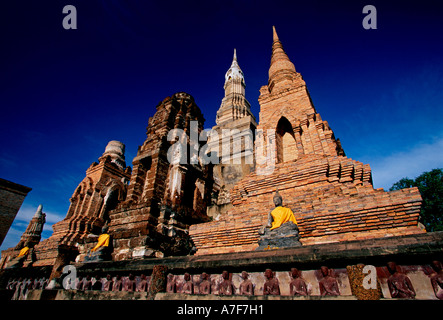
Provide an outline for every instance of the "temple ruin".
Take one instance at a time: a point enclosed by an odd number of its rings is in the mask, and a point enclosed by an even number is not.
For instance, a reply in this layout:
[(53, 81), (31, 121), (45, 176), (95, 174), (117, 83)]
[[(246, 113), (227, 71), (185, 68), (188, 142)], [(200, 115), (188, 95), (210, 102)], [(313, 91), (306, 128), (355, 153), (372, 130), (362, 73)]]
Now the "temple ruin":
[[(274, 27), (271, 60), (267, 84), (261, 87), (259, 100), (260, 110), (258, 124), (245, 97), (245, 76), (240, 68), (235, 50), (232, 63), (225, 76), (224, 95), (211, 135), (204, 130), (204, 116), (192, 96), (181, 91), (160, 102), (148, 123), (146, 137), (130, 167), (126, 165), (124, 143), (110, 140), (102, 155), (86, 171), (86, 176), (73, 193), (66, 218), (54, 225), (52, 237), (41, 241), (27, 229), (19, 246), (2, 252), (0, 285), (21, 297), (15, 276), (48, 279), (45, 285), (53, 291), (29, 284), (27, 299), (89, 299), (182, 299), (184, 295), (211, 295), (215, 298), (264, 299), (270, 295), (296, 299), (313, 297), (355, 299), (443, 299), (439, 286), (443, 284), (442, 265), (443, 232), (426, 232), (419, 222), (421, 196), (417, 187), (389, 192), (373, 187), (370, 166), (349, 158), (328, 123), (315, 108), (305, 82), (286, 53)], [(259, 230), (267, 221), (276, 191), (282, 196), (283, 206), (290, 208), (296, 217), (298, 246), (259, 249)], [(7, 264), (16, 259), (24, 243), (31, 238), (32, 246), (21, 267), (9, 269)], [(85, 258), (100, 245), (109, 247), (109, 259), (90, 261)], [(365, 266), (372, 268), (375, 279), (370, 288), (364, 285)], [(77, 276), (71, 280), (63, 270), (73, 265)], [(97, 244), (98, 235), (106, 232), (108, 241), (104, 244)], [(222, 147), (228, 141), (229, 149)]]

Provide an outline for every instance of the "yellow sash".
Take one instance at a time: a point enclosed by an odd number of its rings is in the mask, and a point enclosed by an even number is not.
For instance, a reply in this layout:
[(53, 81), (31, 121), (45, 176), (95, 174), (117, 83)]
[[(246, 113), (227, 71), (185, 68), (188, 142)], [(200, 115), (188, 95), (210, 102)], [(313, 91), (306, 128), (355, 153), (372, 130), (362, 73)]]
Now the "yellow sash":
[(101, 234), (98, 239), (98, 242), (96, 246), (91, 250), (93, 252), (97, 250), (99, 248), (103, 246), (108, 247), (109, 245), (110, 236), (107, 234)]
[(270, 230), (272, 230), (279, 227), (283, 224), (289, 221), (291, 221), (296, 224), (297, 224), (295, 217), (291, 209), (279, 206), (274, 209), (271, 213), (273, 220), (272, 226)]
[(29, 252), (29, 247), (26, 247), (25, 245), (25, 247), (21, 249), (19, 255), (16, 257), (21, 257), (28, 254)]

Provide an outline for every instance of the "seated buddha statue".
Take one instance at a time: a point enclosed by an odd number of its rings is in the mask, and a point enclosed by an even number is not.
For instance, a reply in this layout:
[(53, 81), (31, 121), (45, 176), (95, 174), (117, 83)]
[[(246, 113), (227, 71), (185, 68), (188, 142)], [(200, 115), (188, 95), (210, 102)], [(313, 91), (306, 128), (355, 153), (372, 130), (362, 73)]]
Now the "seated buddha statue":
[(282, 205), (283, 200), (277, 189), (272, 201), (274, 202), (275, 208), (269, 212), (268, 217), (268, 223), (265, 228), (270, 228), (270, 231), (280, 227), (287, 222), (292, 222), (297, 225), (295, 217), (291, 209), (283, 206)]
[(101, 261), (110, 260), (110, 255), (112, 252), (111, 244), (112, 246), (111, 236), (107, 233), (108, 229), (107, 223), (106, 225), (102, 228), (102, 232), (98, 238), (97, 244), (95, 246), (85, 257), (84, 261), (87, 262), (96, 262)]
[(19, 254), (14, 258), (9, 261), (6, 266), (7, 269), (19, 268), (22, 267), (24, 262), (27, 258), (30, 252), (30, 245), (28, 241), (24, 246), (24, 247), (20, 249)]
[(286, 247), (301, 246), (299, 239), (299, 232), (296, 219), (291, 209), (283, 206), (283, 201), (282, 197), (277, 190), (273, 198), (275, 208), (268, 213), (268, 218), (267, 222), (259, 231), (260, 236), (259, 241), (259, 247), (255, 250), (278, 249), (276, 248)]

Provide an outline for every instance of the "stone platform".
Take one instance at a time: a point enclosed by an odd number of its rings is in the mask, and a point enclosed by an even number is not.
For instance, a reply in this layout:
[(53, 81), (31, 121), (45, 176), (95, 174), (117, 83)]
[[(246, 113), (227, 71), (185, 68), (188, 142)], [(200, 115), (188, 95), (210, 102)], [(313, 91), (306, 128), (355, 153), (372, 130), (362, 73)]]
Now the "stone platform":
[[(320, 298), (319, 281), (322, 277), (319, 268), (324, 265), (328, 267), (337, 280), (342, 298), (354, 299), (356, 295), (352, 277), (348, 268), (359, 264), (372, 265), (376, 267), (378, 283), (381, 298), (391, 298), (387, 282), (389, 275), (386, 265), (388, 261), (395, 261), (403, 272), (410, 278), (417, 294), (416, 299), (436, 300), (429, 277), (433, 271), (430, 265), (433, 260), (443, 260), (443, 231), (423, 234), (355, 241), (297, 247), (293, 248), (198, 256), (166, 257), (168, 258), (81, 264), (75, 264), (78, 275), (104, 276), (108, 273), (112, 275), (144, 274), (149, 276), (154, 266), (161, 265), (168, 267), (168, 272), (175, 276), (178, 293), (183, 285), (183, 276), (185, 272), (190, 273), (195, 288), (201, 282), (200, 276), (202, 272), (209, 273), (212, 286), (212, 293), (214, 297), (218, 295), (218, 286), (222, 280), (221, 275), (222, 271), (226, 270), (230, 273), (234, 286), (238, 289), (242, 280), (240, 276), (242, 271), (247, 271), (255, 288), (254, 295), (255, 299), (263, 295), (263, 286), (265, 279), (263, 272), (268, 268), (272, 269), (280, 284), (282, 299), (289, 298), (290, 269), (295, 267), (299, 269), (308, 286), (309, 296)], [(187, 297), (186, 299), (210, 299), (197, 293), (196, 297)], [(178, 297), (165, 295), (160, 299), (174, 299)]]
[[(408, 276), (416, 292), (416, 300), (436, 300), (429, 277), (432, 273), (431, 262), (435, 260), (443, 261), (443, 232), (431, 232), (422, 234), (366, 240), (314, 245), (283, 249), (244, 252), (242, 253), (186, 256), (91, 263), (75, 263), (78, 277), (91, 276), (95, 278), (120, 275), (124, 281), (131, 272), (139, 282), (141, 274), (147, 275), (150, 282), (154, 266), (167, 266), (167, 272), (174, 275), (176, 283), (177, 293), (157, 293), (154, 299), (207, 300), (233, 299), (235, 300), (247, 298), (239, 295), (238, 289), (242, 280), (240, 276), (242, 271), (247, 271), (254, 288), (254, 295), (247, 300), (289, 300), (293, 299), (312, 300), (325, 299), (320, 295), (319, 282), (322, 278), (319, 268), (326, 265), (337, 280), (341, 296), (326, 298), (330, 300), (353, 300), (361, 297), (357, 291), (361, 289), (361, 281), (355, 278), (355, 267), (360, 264), (376, 266), (379, 299), (392, 299), (387, 283), (389, 273), (386, 267), (388, 261), (396, 262), (401, 272)], [(116, 292), (65, 290), (32, 290), (27, 299), (44, 300), (147, 300), (147, 292)], [(200, 275), (204, 272), (209, 273), (212, 290), (210, 295), (201, 295), (197, 288), (192, 295), (184, 295), (180, 293), (183, 285), (183, 276), (185, 272), (190, 273), (195, 289), (201, 281)], [(292, 267), (301, 271), (301, 276), (307, 284), (309, 296), (304, 298), (295, 298), (290, 296), (289, 285), (292, 279), (289, 273)], [(264, 271), (269, 268), (273, 270), (280, 286), (281, 296), (268, 297), (263, 295), (263, 287), (265, 280)], [(219, 296), (218, 287), (222, 280), (221, 273), (225, 270), (230, 273), (230, 278), (236, 289), (234, 296), (223, 297)], [(4, 285), (8, 279), (20, 276), (16, 270), (3, 270), (0, 276), (1, 281)]]
[(355, 241), (349, 241), (336, 243), (313, 245), (307, 245), (300, 247), (272, 250), (254, 251), (238, 253), (172, 257), (121, 261), (111, 261), (85, 264), (79, 263), (75, 264), (79, 274), (113, 273), (151, 271), (155, 265), (166, 265), (170, 273), (178, 273), (182, 272), (197, 273), (205, 271), (210, 273), (221, 272), (226, 269), (231, 272), (252, 271), (263, 271), (268, 268), (277, 270), (281, 269), (285, 270), (295, 266), (301, 269), (309, 267), (319, 267), (323, 265), (334, 267), (360, 263), (369, 264), (380, 264), (392, 258), (399, 263), (414, 263), (418, 262), (429, 263), (430, 257), (436, 255), (443, 259), (443, 232), (432, 232), (422, 234)]

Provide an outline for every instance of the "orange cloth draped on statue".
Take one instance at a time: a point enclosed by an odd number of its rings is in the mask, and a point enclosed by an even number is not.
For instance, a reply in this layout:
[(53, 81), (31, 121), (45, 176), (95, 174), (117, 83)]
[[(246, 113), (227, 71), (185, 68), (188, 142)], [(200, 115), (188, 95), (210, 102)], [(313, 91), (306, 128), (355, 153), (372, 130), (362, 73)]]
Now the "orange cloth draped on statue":
[(21, 249), (18, 256), (16, 257), (21, 257), (27, 255), (29, 252), (29, 247), (26, 247), (25, 245), (25, 247)]
[(296, 224), (297, 224), (295, 217), (291, 209), (279, 206), (274, 209), (271, 213), (271, 214), (273, 218), (272, 226), (270, 230), (272, 230), (279, 227), (283, 224), (289, 221), (291, 221)]
[(108, 247), (109, 245), (110, 236), (107, 234), (101, 234), (98, 239), (98, 243), (97, 244), (91, 251), (93, 252), (97, 250), (98, 249), (103, 246)]

